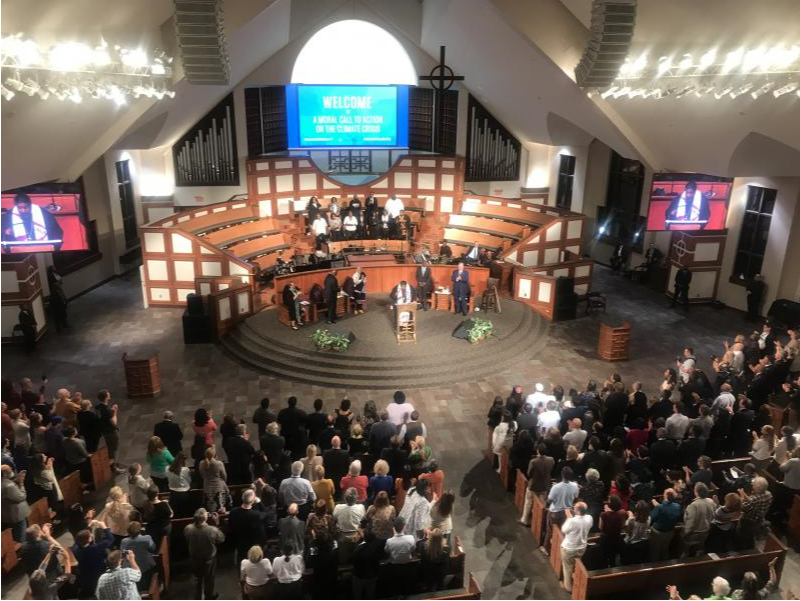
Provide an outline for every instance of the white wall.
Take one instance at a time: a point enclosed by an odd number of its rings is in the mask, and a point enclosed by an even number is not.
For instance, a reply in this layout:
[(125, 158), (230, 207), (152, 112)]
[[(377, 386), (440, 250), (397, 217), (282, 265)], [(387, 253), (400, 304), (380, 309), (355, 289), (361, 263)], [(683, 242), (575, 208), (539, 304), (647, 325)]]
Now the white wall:
[(758, 186), (777, 190), (777, 198), (771, 221), (767, 245), (761, 272), (767, 286), (767, 290), (762, 311), (766, 311), (774, 300), (787, 289), (781, 287), (781, 279), (785, 264), (789, 269), (786, 274), (786, 287), (792, 286), (791, 279), (797, 277), (796, 270), (800, 257), (796, 253), (797, 243), (794, 239), (800, 236), (800, 224), (796, 217), (800, 193), (800, 178), (788, 178), (748, 177), (734, 179), (727, 219), (728, 235), (718, 291), (718, 299), (732, 307), (742, 310), (746, 310), (746, 292), (744, 287), (730, 282), (745, 209), (749, 185)]

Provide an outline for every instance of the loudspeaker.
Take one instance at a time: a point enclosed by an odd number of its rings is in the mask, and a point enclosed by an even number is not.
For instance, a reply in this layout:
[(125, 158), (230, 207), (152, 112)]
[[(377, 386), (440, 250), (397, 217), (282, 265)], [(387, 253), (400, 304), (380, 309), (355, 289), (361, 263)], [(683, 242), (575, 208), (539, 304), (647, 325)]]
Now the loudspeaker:
[(213, 341), (210, 316), (206, 314), (194, 315), (189, 314), (188, 309), (183, 316), (183, 330), (184, 344), (195, 344), (212, 343)]
[(229, 61), (224, 29), (223, 4), (222, 0), (174, 0), (175, 9), (174, 20), (177, 40), (186, 79), (190, 84), (211, 85), (227, 85), (229, 81)]
[(331, 327), (326, 329), (332, 334), (340, 335), (345, 337), (349, 340), (351, 344), (356, 340), (355, 334), (351, 331), (345, 328)]
[(637, 9), (637, 0), (593, 0), (591, 14), (590, 36), (582, 57), (575, 69), (576, 83), (580, 88), (603, 88), (612, 84), (625, 60), (634, 33)]
[(204, 304), (202, 296), (194, 293), (189, 293), (186, 298), (186, 311), (188, 315), (196, 316), (197, 315), (204, 315)]
[(555, 286), (555, 301), (557, 305), (559, 302), (559, 298), (570, 295), (574, 293), (574, 278), (562, 276), (556, 279)]
[(577, 299), (577, 295), (573, 293), (571, 297), (564, 297), (561, 303), (554, 306), (553, 313), (553, 321), (563, 321), (576, 319), (577, 315), (577, 307), (578, 303)]
[(473, 325), (473, 319), (462, 321), (453, 332), (452, 336), (455, 338), (467, 340), (469, 339), (469, 331)]

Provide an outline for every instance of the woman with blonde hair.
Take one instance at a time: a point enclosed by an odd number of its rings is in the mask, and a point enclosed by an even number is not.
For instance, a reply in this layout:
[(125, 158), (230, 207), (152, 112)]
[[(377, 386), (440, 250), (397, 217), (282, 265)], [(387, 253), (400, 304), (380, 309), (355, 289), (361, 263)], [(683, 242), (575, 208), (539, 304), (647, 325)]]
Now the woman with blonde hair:
[(389, 465), (385, 460), (380, 459), (374, 463), (374, 474), (369, 480), (369, 498), (373, 501), (382, 490), (391, 496), (393, 487), (393, 480), (389, 473)]
[(226, 482), (227, 476), (224, 464), (216, 458), (216, 454), (215, 447), (212, 446), (205, 450), (205, 458), (201, 461), (198, 470), (203, 481), (204, 503), (205, 508), (210, 512), (216, 512), (225, 513), (231, 501), (229, 490)]
[(242, 595), (244, 599), (269, 599), (270, 587), (268, 584), (273, 572), (272, 566), (269, 559), (265, 558), (261, 547), (257, 545), (253, 545), (249, 550), (246, 558), (241, 561), (240, 568), (240, 581), (242, 589)]
[(353, 457), (360, 457), (368, 452), (368, 441), (364, 438), (362, 425), (358, 423), (354, 423), (350, 428), (350, 437), (348, 442), (349, 448), (349, 454)]
[(314, 472), (315, 480), (312, 481), (312, 487), (316, 495), (317, 499), (323, 499), (326, 503), (328, 512), (332, 513), (335, 505), (334, 500), (335, 488), (333, 480), (325, 478), (325, 470), (324, 466), (320, 464), (314, 468)]
[(306, 457), (301, 459), (303, 467), (302, 477), (313, 483), (316, 479), (315, 467), (322, 465), (323, 459), (318, 453), (317, 445), (309, 444), (307, 447)]
[(118, 548), (123, 538), (128, 537), (128, 530), (131, 520), (131, 513), (135, 509), (128, 501), (127, 495), (119, 486), (115, 486), (110, 489), (107, 501), (104, 508), (98, 516), (97, 520), (106, 524), (116, 540), (115, 545)]
[(426, 467), (431, 458), (431, 448), (427, 445), (424, 436), (418, 436), (409, 443), (410, 451), (408, 459), (408, 463), (413, 473), (420, 474)]
[(148, 460), (150, 467), (150, 476), (153, 481), (158, 487), (159, 491), (166, 492), (169, 488), (169, 483), (167, 475), (168, 467), (174, 462), (174, 457), (166, 447), (161, 438), (157, 436), (152, 436), (148, 444), (147, 453)]
[(760, 431), (760, 436), (753, 432), (753, 444), (750, 453), (757, 470), (762, 470), (766, 469), (769, 463), (775, 447), (774, 427), (770, 425), (764, 425)]

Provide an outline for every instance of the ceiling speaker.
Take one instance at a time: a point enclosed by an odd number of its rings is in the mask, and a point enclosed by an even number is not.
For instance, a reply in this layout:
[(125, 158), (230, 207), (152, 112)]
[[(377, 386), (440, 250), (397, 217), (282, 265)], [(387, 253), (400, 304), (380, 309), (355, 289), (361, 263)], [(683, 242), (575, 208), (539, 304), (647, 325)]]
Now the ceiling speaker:
[(224, 24), (222, 0), (174, 0), (176, 34), (182, 63), (187, 81), (192, 84), (211, 85), (227, 85), (229, 81), (229, 63), (224, 32)]
[(576, 81), (579, 86), (585, 88), (603, 88), (609, 86), (617, 76), (620, 68), (628, 54), (635, 27), (637, 0), (593, 0), (589, 42), (580, 61), (575, 70)]

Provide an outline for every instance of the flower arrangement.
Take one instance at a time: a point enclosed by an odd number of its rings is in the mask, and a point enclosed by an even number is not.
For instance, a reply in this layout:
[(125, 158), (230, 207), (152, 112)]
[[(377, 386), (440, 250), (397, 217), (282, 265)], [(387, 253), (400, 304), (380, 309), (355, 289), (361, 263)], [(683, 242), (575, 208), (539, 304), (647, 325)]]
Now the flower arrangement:
[(328, 350), (338, 352), (346, 352), (349, 348), (350, 344), (350, 340), (347, 336), (337, 333), (333, 333), (326, 329), (317, 329), (310, 337), (314, 343), (318, 350)]
[(470, 343), (477, 344), (494, 335), (494, 328), (493, 323), (489, 320), (478, 318), (473, 318), (471, 327), (468, 331), (469, 339)]

